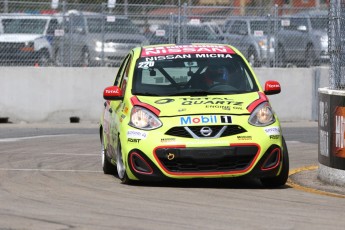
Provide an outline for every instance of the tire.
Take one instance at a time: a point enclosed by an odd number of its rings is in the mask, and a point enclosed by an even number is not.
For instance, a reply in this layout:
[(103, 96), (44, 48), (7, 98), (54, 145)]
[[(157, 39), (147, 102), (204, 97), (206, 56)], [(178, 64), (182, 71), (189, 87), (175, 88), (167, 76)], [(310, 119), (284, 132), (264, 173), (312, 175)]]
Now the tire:
[(285, 67), (286, 65), (286, 60), (285, 51), (283, 47), (281, 46), (283, 45), (278, 45), (278, 49), (276, 53), (275, 51), (275, 58), (276, 56), (275, 60), (276, 58), (277, 67)]
[(305, 66), (309, 68), (310, 67), (314, 66), (316, 62), (316, 56), (315, 51), (313, 47), (314, 46), (308, 46), (308, 48), (307, 48), (305, 56), (306, 56), (305, 62)]
[(263, 186), (269, 188), (275, 188), (280, 187), (285, 185), (287, 181), (289, 173), (289, 159), (287, 146), (284, 138), (282, 138), (283, 146), (283, 158), (282, 167), (281, 171), (279, 175), (275, 177), (261, 178), (260, 180)]
[(91, 66), (90, 65), (90, 54), (89, 52), (85, 47), (82, 52), (80, 62), (80, 66), (85, 67)]
[(118, 178), (120, 179), (122, 184), (131, 184), (132, 182), (133, 181), (129, 179), (127, 174), (126, 167), (123, 161), (123, 157), (121, 145), (120, 138), (118, 138), (117, 155), (116, 166)]
[(37, 62), (38, 65), (41, 66), (49, 66), (51, 62), (50, 58), (49, 53), (46, 52), (48, 51), (42, 51), (39, 56)]
[(113, 165), (110, 161), (110, 160), (107, 156), (106, 151), (107, 151), (104, 145), (103, 134), (101, 137), (101, 152), (102, 166), (104, 174), (116, 175), (116, 169), (115, 165)]

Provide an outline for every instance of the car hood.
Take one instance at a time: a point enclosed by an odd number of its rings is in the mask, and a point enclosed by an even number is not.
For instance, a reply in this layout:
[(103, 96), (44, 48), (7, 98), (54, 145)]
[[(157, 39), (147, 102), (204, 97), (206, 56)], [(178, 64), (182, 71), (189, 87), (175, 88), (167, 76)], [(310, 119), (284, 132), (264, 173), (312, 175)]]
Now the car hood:
[(237, 114), (249, 114), (248, 107), (251, 103), (261, 98), (257, 92), (253, 92), (251, 93), (240, 94), (232, 95), (223, 95), (201, 96), (194, 96), (164, 97), (160, 97), (138, 96), (139, 101), (154, 107), (160, 111), (159, 116), (180, 116), (184, 115), (207, 114), (222, 114), (226, 113)]
[(34, 41), (36, 39), (41, 37), (43, 35), (31, 34), (0, 34), (0, 42), (27, 42)]

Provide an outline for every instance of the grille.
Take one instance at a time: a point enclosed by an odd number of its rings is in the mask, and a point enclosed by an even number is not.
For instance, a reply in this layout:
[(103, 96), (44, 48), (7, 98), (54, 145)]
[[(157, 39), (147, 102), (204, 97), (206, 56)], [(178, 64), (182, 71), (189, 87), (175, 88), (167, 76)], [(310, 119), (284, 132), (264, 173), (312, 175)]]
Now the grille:
[(25, 46), (25, 44), (23, 43), (11, 43), (1, 42), (0, 45), (0, 50), (2, 53), (13, 52), (18, 52), (18, 50), (19, 50)]
[[(195, 172), (229, 172), (234, 171), (243, 170), (247, 169), (255, 158), (255, 157), (258, 152), (258, 147), (254, 146), (239, 146), (237, 147), (225, 147), (203, 148), (186, 148), (184, 149), (180, 148), (158, 149), (155, 154), (159, 160), (166, 169), (171, 172), (187, 172), (191, 173)], [(172, 159), (172, 153), (174, 156)]]
[[(194, 126), (183, 127), (179, 126), (181, 127), (174, 127), (168, 130), (165, 134), (168, 135), (180, 137), (191, 138), (196, 138), (194, 137), (201, 138), (206, 138), (206, 137), (201, 134), (200, 132), (201, 128), (206, 127), (206, 126)], [(214, 126), (207, 126), (211, 128), (213, 133), (209, 136), (207, 138), (222, 137), (230, 136), (235, 135), (242, 133), (247, 132), (244, 128), (238, 125), (226, 125), (228, 126), (221, 125), (218, 125)]]

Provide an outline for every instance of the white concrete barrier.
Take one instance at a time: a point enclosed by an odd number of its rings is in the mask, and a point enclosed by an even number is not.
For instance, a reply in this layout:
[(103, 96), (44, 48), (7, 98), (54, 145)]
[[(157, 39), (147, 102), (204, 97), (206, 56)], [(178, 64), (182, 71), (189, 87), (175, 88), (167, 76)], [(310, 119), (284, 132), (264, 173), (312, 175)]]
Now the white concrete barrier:
[[(82, 121), (98, 122), (100, 117), (104, 100), (102, 96), (104, 87), (114, 84), (113, 83), (118, 68), (70, 68), (48, 67), (0, 67), (0, 117), (9, 117), (9, 121), (16, 123), (21, 122), (69, 122), (69, 117), (74, 116), (78, 116)], [(328, 68), (319, 67), (321, 68), (286, 68), (282, 69), (270, 68), (260, 68), (254, 69), (263, 86), (266, 80), (278, 80), (281, 84), (282, 90), (281, 94), (269, 96), (271, 102), (281, 121), (312, 120), (317, 120), (318, 88), (328, 86)]]

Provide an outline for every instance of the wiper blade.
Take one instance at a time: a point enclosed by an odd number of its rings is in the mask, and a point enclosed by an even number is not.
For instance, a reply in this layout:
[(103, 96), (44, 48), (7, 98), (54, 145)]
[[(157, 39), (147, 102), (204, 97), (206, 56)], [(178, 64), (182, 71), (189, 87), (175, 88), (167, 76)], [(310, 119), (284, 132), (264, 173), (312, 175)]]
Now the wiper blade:
[(174, 94), (170, 94), (167, 96), (205, 96), (210, 94), (209, 92), (205, 91), (181, 91), (183, 92), (172, 93)]
[(160, 95), (147, 92), (137, 92), (135, 93), (134, 94), (134, 95), (145, 96), (160, 96)]

